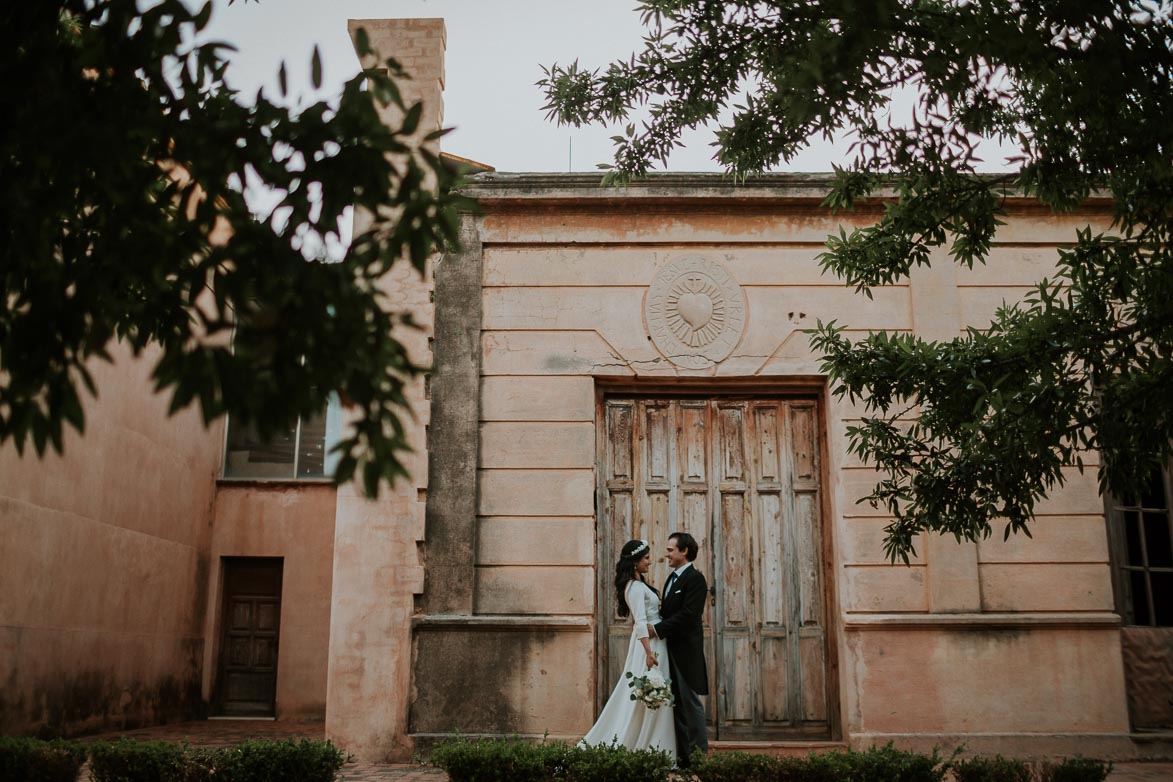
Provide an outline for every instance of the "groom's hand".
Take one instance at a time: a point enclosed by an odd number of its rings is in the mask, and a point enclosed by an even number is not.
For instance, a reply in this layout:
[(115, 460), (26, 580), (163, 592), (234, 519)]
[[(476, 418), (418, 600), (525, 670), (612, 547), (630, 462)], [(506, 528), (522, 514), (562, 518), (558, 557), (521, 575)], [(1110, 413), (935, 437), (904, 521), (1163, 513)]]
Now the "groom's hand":
[(648, 632), (650, 637), (658, 638), (659, 637), (655, 630), (654, 625), (650, 623), (647, 624)]

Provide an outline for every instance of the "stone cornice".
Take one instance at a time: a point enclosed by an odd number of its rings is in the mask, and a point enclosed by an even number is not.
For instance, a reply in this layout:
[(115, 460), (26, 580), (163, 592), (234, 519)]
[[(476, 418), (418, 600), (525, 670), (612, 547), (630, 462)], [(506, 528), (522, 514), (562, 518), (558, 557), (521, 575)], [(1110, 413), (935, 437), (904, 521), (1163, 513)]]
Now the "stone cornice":
[[(633, 199), (642, 207), (670, 202), (675, 206), (713, 204), (767, 207), (785, 204), (827, 211), (821, 204), (833, 184), (834, 174), (824, 172), (804, 173), (771, 173), (738, 181), (720, 172), (655, 172), (621, 187), (602, 185), (602, 175), (592, 173), (520, 172), (488, 172), (471, 176), (461, 191), (489, 208), (565, 206), (572, 202), (579, 207), (598, 208), (615, 207), (631, 209)], [(881, 210), (883, 201), (895, 199), (895, 189), (884, 186), (868, 199), (860, 199), (856, 211), (867, 212)], [(1007, 205), (1019, 210), (1052, 212), (1050, 208), (1013, 190), (1006, 192)], [(1096, 191), (1077, 212), (1102, 212), (1111, 207), (1111, 199), (1105, 191)], [(980, 175), (994, 180), (1005, 174)]]

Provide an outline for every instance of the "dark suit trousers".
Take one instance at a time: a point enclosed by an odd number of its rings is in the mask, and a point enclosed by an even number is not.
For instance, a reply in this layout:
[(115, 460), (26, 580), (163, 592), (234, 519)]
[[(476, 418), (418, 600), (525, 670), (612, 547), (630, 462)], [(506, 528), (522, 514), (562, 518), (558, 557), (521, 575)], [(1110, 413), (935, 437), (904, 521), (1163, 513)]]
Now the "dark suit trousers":
[(704, 706), (700, 698), (688, 685), (683, 676), (673, 674), (672, 679), (672, 689), (675, 700), (674, 719), (679, 766), (687, 767), (690, 756), (697, 749), (707, 753), (708, 745)]

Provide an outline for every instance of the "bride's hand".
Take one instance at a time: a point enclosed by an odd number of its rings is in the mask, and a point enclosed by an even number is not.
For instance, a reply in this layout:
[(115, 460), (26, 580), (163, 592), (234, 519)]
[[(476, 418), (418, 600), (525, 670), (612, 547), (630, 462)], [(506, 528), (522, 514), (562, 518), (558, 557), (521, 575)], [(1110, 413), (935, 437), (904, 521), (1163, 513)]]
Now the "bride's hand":
[(650, 670), (658, 665), (658, 656), (654, 653), (648, 653), (646, 656), (646, 667)]

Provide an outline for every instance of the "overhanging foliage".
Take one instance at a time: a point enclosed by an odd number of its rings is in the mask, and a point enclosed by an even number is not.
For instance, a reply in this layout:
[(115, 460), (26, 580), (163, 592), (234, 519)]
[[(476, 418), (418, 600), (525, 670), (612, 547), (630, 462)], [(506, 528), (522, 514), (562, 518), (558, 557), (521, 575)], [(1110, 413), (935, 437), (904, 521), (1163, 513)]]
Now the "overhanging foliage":
[[(356, 411), (353, 432), (340, 444), (339, 481), (359, 472), (368, 494), (403, 472), (405, 384), (420, 371), (392, 331), (413, 324), (379, 292), (379, 281), (394, 263), (409, 263), (422, 272), (428, 256), (457, 236), (449, 176), (435, 155), (414, 141), (421, 107), (404, 105), (394, 80), (407, 77), (393, 59), (350, 80), (335, 107), (319, 102), (294, 112), (261, 94), (245, 102), (226, 85), (223, 43), (187, 44), (211, 17), (211, 2), (195, 12), (178, 0), (164, 0), (140, 12), (133, 0), (61, 0), (4, 4), (0, 29), (4, 52), (0, 67), (0, 302), (0, 442), (62, 449), (64, 426), (85, 429), (80, 387), (98, 393), (86, 365), (93, 357), (108, 358), (111, 342), (121, 339), (137, 354), (153, 344), (160, 349), (154, 376), (158, 389), (171, 393), (171, 411), (197, 404), (206, 422), (226, 413), (269, 436), (322, 409), (328, 392), (337, 391)], [(338, 235), (346, 207), (377, 216), (334, 263), (304, 257), (317, 239)], [(275, 191), (281, 199), (270, 220), (255, 219), (242, 193), (246, 183)], [(375, 103), (401, 108), (399, 127), (385, 126)], [(316, 51), (310, 66), (315, 88), (320, 83), (321, 63)]]
[[(875, 225), (830, 237), (821, 263), (860, 292), (902, 281), (940, 246), (962, 267), (985, 262), (1011, 193), (1035, 198), (1056, 212), (1069, 212), (1098, 192), (1111, 198), (1112, 230), (1083, 229), (1058, 251), (1056, 275), (1039, 283), (1023, 303), (1001, 308), (992, 323), (951, 340), (931, 341), (909, 334), (877, 333), (852, 344), (835, 322), (820, 323), (811, 340), (838, 395), (862, 400), (867, 416), (849, 431), (850, 448), (884, 474), (867, 499), (891, 513), (885, 545), (889, 558), (909, 560), (917, 534), (939, 532), (974, 541), (1002, 524), (1006, 534), (1028, 531), (1038, 500), (1064, 482), (1064, 466), (1082, 466), (1084, 455), (1098, 451), (1101, 489), (1131, 496), (1170, 455), (1173, 436), (1173, 214), (1173, 4), (1167, 1), (1022, 3), (1018, 0), (819, 0), (765, 3), (651, 0), (640, 5), (648, 32), (642, 52), (597, 72), (554, 64), (542, 80), (551, 117), (569, 124), (624, 121), (635, 107), (648, 106), (649, 120), (619, 136), (609, 181), (621, 182), (665, 161), (684, 131), (732, 114), (716, 131), (715, 158), (737, 177), (752, 175), (790, 159), (816, 136), (847, 135), (854, 143), (824, 203), (838, 211), (887, 192), (884, 213)], [(1013, 174), (980, 176), (976, 141), (982, 137), (1015, 142), (1021, 149)], [(898, 122), (892, 112), (902, 94), (916, 96), (909, 119)]]

